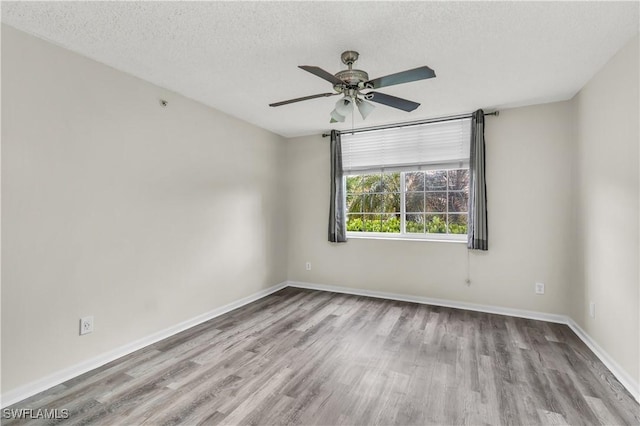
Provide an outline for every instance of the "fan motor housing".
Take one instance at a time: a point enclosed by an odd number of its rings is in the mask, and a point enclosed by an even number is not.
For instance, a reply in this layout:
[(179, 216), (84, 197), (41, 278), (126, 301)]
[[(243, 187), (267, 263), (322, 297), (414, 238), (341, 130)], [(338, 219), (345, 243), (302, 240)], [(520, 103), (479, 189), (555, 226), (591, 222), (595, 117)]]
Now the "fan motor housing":
[(363, 83), (369, 81), (368, 75), (365, 71), (354, 69), (346, 70), (340, 71), (334, 75), (336, 77), (344, 82), (344, 85), (338, 85), (334, 86), (334, 89), (339, 92), (341, 92), (346, 88), (352, 87), (353, 88), (358, 87), (360, 83)]

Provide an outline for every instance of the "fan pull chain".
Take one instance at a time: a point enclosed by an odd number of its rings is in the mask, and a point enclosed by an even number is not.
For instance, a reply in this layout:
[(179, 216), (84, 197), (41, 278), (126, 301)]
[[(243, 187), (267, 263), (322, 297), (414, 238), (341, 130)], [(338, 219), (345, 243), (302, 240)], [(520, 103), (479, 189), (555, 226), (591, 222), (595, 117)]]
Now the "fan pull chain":
[[(354, 107), (351, 114), (352, 116), (352, 136), (354, 133), (354, 121), (355, 113), (355, 109)], [(355, 104), (355, 99), (354, 102)]]
[(467, 286), (470, 286), (471, 284), (471, 280), (470, 261), (470, 250), (468, 249), (466, 249), (467, 255), (467, 260), (466, 264), (467, 268), (467, 276), (465, 282)]

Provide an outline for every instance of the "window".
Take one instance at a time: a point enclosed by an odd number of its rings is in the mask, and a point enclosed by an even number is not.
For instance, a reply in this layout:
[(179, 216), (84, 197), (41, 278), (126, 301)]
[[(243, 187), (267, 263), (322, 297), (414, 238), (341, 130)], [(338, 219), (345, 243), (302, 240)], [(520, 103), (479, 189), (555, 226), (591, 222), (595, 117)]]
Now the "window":
[(470, 132), (470, 120), (465, 119), (448, 122), (432, 123), (400, 128), (388, 129), (343, 135), (343, 158), (347, 231), (350, 236), (373, 236), (430, 239), (466, 240), (469, 185), (469, 172), (468, 167)]
[(345, 177), (345, 181), (347, 232), (358, 235), (354, 233), (393, 233), (410, 238), (421, 238), (449, 236), (455, 240), (454, 236), (466, 236), (467, 226), (468, 190), (469, 176), (467, 168), (437, 170), (350, 175)]
[(349, 176), (345, 177), (346, 185), (346, 204), (347, 232), (388, 232), (399, 233), (401, 229), (401, 217), (402, 213), (401, 204), (401, 172), (391, 173), (369, 174)]

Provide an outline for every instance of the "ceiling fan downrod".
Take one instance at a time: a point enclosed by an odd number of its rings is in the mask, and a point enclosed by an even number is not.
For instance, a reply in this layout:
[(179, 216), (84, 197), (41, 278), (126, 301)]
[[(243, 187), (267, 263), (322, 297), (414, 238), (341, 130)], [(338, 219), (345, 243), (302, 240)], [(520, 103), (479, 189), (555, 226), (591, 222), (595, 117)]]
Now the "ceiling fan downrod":
[(346, 51), (341, 54), (341, 59), (344, 64), (347, 65), (348, 69), (340, 71), (335, 74), (335, 77), (340, 80), (340, 83), (334, 85), (334, 90), (339, 93), (343, 93), (350, 89), (361, 89), (365, 88), (365, 82), (369, 81), (369, 76), (364, 70), (353, 69), (353, 66), (359, 57), (359, 53), (355, 51)]

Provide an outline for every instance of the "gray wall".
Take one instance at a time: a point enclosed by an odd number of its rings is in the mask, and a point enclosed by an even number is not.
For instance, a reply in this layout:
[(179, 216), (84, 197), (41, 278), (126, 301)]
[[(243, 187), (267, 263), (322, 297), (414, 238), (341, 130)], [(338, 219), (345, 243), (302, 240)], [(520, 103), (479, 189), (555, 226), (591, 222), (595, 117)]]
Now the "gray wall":
[[(577, 125), (576, 151), (575, 258), (575, 287), (571, 301), (571, 314), (584, 330), (595, 340), (640, 384), (640, 224), (640, 183), (640, 165), (639, 48), (637, 35), (599, 71), (574, 99)], [(589, 316), (589, 302), (596, 303), (595, 319)]]
[[(565, 315), (570, 278), (566, 257), (571, 248), (571, 172), (573, 133), (571, 103), (563, 102), (501, 111), (500, 117), (487, 117), (486, 129), (488, 205), (490, 248), (488, 252), (470, 252), (469, 257), (471, 286), (466, 285), (468, 252), (466, 243), (351, 239), (345, 245), (327, 243), (329, 160), (328, 140), (318, 136), (293, 139), (288, 144), (290, 237), (289, 244), (289, 280), (334, 285), (546, 312)], [(546, 295), (534, 295), (534, 284), (538, 281), (546, 283)], [(305, 271), (306, 260), (312, 262), (312, 271)]]
[[(228, 116), (200, 104), (3, 25), (2, 38), (2, 391), (7, 391), (73, 365), (286, 280), (286, 229), (283, 184), (285, 142), (281, 137)], [(95, 332), (78, 337), (78, 318), (84, 315), (95, 315)], [(160, 109), (158, 98), (169, 99), (169, 107)]]

